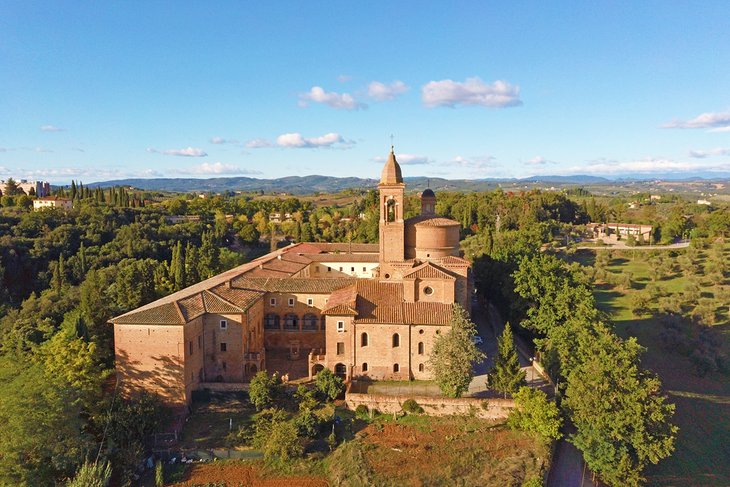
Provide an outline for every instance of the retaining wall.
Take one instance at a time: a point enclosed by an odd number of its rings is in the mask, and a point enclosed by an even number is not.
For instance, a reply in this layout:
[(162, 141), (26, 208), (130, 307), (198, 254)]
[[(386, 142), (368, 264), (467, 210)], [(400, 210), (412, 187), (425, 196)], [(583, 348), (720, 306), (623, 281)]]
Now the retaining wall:
[(349, 409), (354, 410), (361, 404), (366, 406), (370, 409), (376, 409), (383, 413), (396, 413), (402, 411), (402, 403), (409, 399), (413, 399), (424, 409), (424, 413), (429, 415), (438, 416), (457, 414), (469, 414), (473, 412), (477, 417), (484, 419), (505, 419), (515, 406), (513, 399), (489, 398), (452, 398), (405, 395), (387, 395), (352, 393), (347, 392), (345, 398), (346, 404)]

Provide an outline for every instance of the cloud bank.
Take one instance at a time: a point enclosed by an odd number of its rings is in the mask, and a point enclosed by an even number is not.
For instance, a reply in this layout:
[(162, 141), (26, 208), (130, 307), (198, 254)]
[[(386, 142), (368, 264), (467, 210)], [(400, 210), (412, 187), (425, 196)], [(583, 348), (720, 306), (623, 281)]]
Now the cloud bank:
[(328, 92), (319, 86), (314, 86), (306, 93), (300, 95), (299, 105), (306, 108), (311, 103), (316, 103), (323, 104), (335, 109), (352, 110), (366, 109), (367, 105), (359, 102), (350, 94), (346, 93)]
[(697, 129), (708, 129), (712, 132), (726, 132), (730, 131), (730, 111), (725, 112), (709, 112), (703, 113), (691, 119), (683, 121), (681, 120), (674, 120), (663, 125), (663, 128)]

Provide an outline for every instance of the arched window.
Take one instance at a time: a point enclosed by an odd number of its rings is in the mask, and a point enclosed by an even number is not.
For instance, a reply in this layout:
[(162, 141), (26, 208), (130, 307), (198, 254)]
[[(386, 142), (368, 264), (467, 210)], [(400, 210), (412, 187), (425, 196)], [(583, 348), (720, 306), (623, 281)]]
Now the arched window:
[(303, 318), (302, 329), (310, 331), (316, 331), (317, 327), (318, 317), (313, 314), (305, 314)]
[(367, 363), (363, 363), (362, 366), (362, 370), (363, 372), (367, 372), (368, 370), (368, 365)]
[(393, 199), (389, 199), (386, 203), (386, 221), (389, 222), (394, 222), (396, 218), (396, 201)]
[(280, 319), (278, 315), (271, 313), (270, 313), (266, 315), (264, 325), (266, 329), (276, 329), (276, 330), (280, 329)]
[(346, 369), (347, 371), (345, 364), (339, 363), (335, 365), (335, 375), (342, 377), (346, 377)]
[(368, 334), (366, 333), (362, 333), (361, 336), (361, 347), (365, 347), (368, 346)]
[(398, 373), (400, 369), (399, 366), (399, 364), (395, 363), (393, 366), (393, 371), (394, 373)]
[(285, 315), (284, 324), (284, 329), (288, 331), (298, 331), (298, 319), (297, 315), (289, 313)]
[(424, 364), (422, 363), (420, 364), (419, 364), (418, 368), (419, 372), (424, 372), (425, 368)]
[(400, 337), (398, 333), (394, 333), (392, 337), (392, 347), (395, 348), (400, 346)]
[(423, 342), (419, 342), (418, 345), (418, 353), (419, 355), (423, 355), (424, 353), (424, 344)]

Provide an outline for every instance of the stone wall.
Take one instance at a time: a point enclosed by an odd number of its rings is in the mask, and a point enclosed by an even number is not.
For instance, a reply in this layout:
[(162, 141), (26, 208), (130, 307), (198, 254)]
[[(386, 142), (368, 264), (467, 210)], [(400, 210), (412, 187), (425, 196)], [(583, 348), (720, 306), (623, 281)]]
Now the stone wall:
[(355, 410), (361, 403), (371, 409), (376, 409), (382, 413), (396, 413), (402, 411), (402, 403), (409, 399), (415, 400), (424, 410), (425, 415), (440, 416), (456, 414), (469, 414), (473, 411), (476, 416), (483, 419), (505, 419), (515, 406), (513, 399), (489, 398), (452, 398), (421, 396), (404, 396), (351, 393), (347, 392), (345, 398), (348, 409)]

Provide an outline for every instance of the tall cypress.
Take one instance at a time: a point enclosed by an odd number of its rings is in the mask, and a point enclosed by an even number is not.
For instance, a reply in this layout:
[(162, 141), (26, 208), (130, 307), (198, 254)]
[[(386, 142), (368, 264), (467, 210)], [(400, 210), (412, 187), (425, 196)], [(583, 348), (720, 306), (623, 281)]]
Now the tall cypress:
[(504, 394), (505, 397), (509, 394), (517, 392), (521, 386), (526, 385), (525, 372), (520, 367), (519, 361), (510, 324), (506, 323), (503, 333), (498, 339), (498, 353), (495, 359), (494, 365), (489, 374), (489, 383), (490, 387)]
[(174, 286), (176, 291), (184, 288), (186, 283), (185, 260), (185, 256), (181, 241), (178, 241), (175, 249), (173, 253), (173, 260), (171, 263), (171, 268)]

